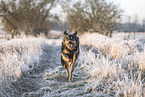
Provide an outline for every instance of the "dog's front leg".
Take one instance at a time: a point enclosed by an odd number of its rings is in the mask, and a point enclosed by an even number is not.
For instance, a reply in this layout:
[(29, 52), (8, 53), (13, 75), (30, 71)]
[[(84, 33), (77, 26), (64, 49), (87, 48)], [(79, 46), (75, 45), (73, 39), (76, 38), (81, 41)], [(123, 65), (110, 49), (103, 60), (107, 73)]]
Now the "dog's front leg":
[(76, 63), (76, 54), (73, 54), (73, 58), (72, 62), (70, 66), (70, 70), (69, 79), (70, 82), (72, 79), (72, 73), (74, 70)]

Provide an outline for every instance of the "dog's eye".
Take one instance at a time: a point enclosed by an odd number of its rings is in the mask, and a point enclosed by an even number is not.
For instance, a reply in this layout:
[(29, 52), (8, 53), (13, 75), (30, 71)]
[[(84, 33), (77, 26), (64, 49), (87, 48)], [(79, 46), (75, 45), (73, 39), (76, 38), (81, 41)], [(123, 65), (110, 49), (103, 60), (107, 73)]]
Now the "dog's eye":
[(68, 40), (68, 37), (65, 37), (65, 40)]
[(72, 38), (70, 39), (74, 41), (76, 39)]
[(74, 40), (74, 37), (71, 37), (68, 39), (73, 40)]

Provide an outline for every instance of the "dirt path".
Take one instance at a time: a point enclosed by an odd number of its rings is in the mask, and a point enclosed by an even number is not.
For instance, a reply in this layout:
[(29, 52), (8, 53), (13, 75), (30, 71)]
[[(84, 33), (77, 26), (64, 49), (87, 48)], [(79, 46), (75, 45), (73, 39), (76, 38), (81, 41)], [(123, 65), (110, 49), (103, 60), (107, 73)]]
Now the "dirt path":
[(79, 66), (78, 66), (73, 74), (73, 80), (72, 82), (68, 82), (68, 78), (66, 76), (66, 72), (62, 66), (61, 67), (60, 56), (60, 46), (54, 46), (44, 45), (43, 54), (41, 57), (40, 64), (40, 65), (45, 68), (40, 70), (43, 72), (41, 82), (39, 83), (40, 87), (37, 91), (33, 92), (29, 92), (29, 95), (42, 96), (42, 95), (46, 97), (59, 96), (73, 96), (82, 95), (84, 92), (84, 87), (86, 83), (85, 79), (86, 78), (81, 75), (78, 75), (82, 72), (79, 70)]
[(54, 45), (49, 45), (46, 43), (47, 44), (42, 44), (41, 49), (42, 47), (42, 55), (41, 55), (38, 63), (32, 65), (34, 66), (29, 65), (29, 70), (27, 71), (22, 71), (21, 76), (22, 77), (15, 81), (13, 81), (5, 80), (3, 84), (5, 84), (1, 87), (0, 92), (1, 90), (0, 96), (5, 97), (47, 97), (74, 96), (81, 96), (85, 94), (86, 92), (85, 85), (87, 85), (85, 73), (80, 70), (80, 64), (78, 64), (78, 65), (73, 73), (73, 80), (72, 82), (68, 82), (68, 78), (66, 77), (66, 73), (65, 69), (61, 66), (60, 57), (60, 46)]

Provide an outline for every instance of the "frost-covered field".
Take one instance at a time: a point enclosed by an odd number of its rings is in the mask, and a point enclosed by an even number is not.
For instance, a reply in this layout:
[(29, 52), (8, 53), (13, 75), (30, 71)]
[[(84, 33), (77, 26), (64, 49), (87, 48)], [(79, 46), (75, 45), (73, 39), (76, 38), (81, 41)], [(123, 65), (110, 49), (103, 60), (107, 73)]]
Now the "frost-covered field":
[(73, 81), (69, 83), (65, 71), (61, 65), (60, 60), (60, 47), (62, 39), (47, 39), (43, 37), (33, 38), (35, 37), (26, 37), (18, 38), (11, 40), (0, 39), (0, 97), (58, 97), (62, 96), (63, 97), (87, 96), (91, 97), (102, 96), (106, 97), (107, 96), (116, 96), (120, 97), (124, 96), (135, 97), (145, 97), (145, 79), (144, 81), (145, 75), (145, 39), (125, 40), (116, 36), (109, 38), (105, 36), (98, 34), (94, 33), (90, 34), (86, 33), (80, 37), (80, 54), (79, 58), (77, 62), (77, 66), (73, 73)]

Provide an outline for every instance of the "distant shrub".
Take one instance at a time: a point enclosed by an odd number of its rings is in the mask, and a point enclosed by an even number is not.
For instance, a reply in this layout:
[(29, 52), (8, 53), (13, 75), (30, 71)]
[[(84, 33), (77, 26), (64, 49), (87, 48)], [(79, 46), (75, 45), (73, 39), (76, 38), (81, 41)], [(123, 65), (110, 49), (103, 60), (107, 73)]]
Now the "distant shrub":
[[(2, 18), (2, 23), (6, 32), (11, 33), (14, 29), (17, 33), (18, 32), (21, 34), (31, 35), (38, 36), (36, 35), (42, 33), (46, 35), (47, 35), (50, 29), (50, 23), (49, 18), (51, 17), (50, 12), (50, 11), (56, 2), (56, 0), (43, 0), (43, 2), (42, 2), (38, 0), (5, 0), (1, 0), (0, 3), (0, 15)], [(12, 34), (16, 34), (14, 33), (12, 33)]]
[(114, 3), (112, 0), (111, 2), (106, 0), (85, 0), (87, 1), (78, 0), (75, 2), (69, 2), (72, 0), (67, 0), (63, 5), (64, 12), (68, 13), (67, 14), (67, 19), (69, 23), (68, 25), (71, 31), (72, 30), (78, 30), (80, 33), (81, 34), (88, 31), (92, 30), (94, 32), (109, 36), (111, 37), (112, 34), (114, 29), (117, 27), (117, 20), (120, 19), (122, 11), (119, 7), (118, 5), (114, 4)]

